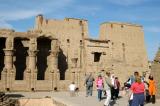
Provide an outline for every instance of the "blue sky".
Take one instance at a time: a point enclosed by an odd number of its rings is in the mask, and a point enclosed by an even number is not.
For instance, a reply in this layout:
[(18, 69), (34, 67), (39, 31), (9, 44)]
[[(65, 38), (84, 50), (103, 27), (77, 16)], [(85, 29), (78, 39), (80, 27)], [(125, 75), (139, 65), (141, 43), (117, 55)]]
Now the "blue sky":
[(94, 38), (98, 36), (99, 32), (99, 26), (102, 22), (111, 21), (115, 21), (126, 22), (135, 23), (143, 25), (145, 34), (145, 41), (149, 60), (153, 59), (157, 50), (160, 45), (160, 0), (0, 0), (0, 28), (12, 28), (16, 30), (17, 31), (25, 31), (34, 27), (34, 20), (36, 15), (38, 14), (42, 14), (47, 18), (51, 19), (53, 18), (58, 19), (62, 19), (65, 17), (70, 17), (87, 19), (89, 23), (89, 29), (90, 35)]

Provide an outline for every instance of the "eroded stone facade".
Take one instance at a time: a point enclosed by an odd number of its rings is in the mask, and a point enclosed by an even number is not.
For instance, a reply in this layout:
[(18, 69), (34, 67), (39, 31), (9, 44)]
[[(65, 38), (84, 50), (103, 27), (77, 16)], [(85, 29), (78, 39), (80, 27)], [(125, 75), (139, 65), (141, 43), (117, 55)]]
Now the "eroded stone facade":
[(160, 75), (159, 77), (160, 73), (160, 48), (159, 48), (153, 62), (152, 61), (151, 70), (151, 74), (154, 76), (154, 80), (156, 81), (156, 86), (157, 90), (156, 95), (159, 99), (160, 97)]
[(1, 74), (0, 87), (1, 90), (22, 91), (29, 91), (33, 90), (38, 91), (44, 91), (42, 90), (51, 91), (56, 89), (59, 90), (67, 90), (69, 85), (73, 80), (81, 90), (84, 89), (84, 78), (87, 73), (92, 72), (95, 77), (100, 70), (104, 69), (106, 71), (112, 71), (118, 76), (121, 81), (125, 81), (129, 75), (136, 71), (142, 72), (148, 70), (148, 63), (146, 49), (145, 51), (144, 36), (142, 26), (132, 24), (122, 23), (116, 23), (112, 22), (106, 23), (101, 24), (100, 29), (99, 39), (94, 39), (90, 38), (88, 30), (88, 24), (87, 20), (70, 18), (66, 18), (63, 20), (58, 20), (46, 19), (41, 15), (36, 16), (35, 27), (33, 30), (26, 32), (16, 32), (12, 30), (2, 29), (0, 31), (0, 70)]

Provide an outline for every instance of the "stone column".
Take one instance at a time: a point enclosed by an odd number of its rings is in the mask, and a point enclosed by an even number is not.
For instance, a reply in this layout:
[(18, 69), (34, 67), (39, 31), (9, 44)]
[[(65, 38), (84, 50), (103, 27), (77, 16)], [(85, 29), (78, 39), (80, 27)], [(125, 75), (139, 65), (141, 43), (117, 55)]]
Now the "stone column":
[(2, 72), (2, 79), (4, 83), (3, 86), (4, 84), (4, 90), (10, 90), (12, 86), (13, 80), (14, 82), (15, 74), (15, 69), (13, 67), (13, 56), (14, 52), (13, 47), (13, 38), (12, 37), (8, 37), (6, 40), (6, 45), (5, 43), (6, 48), (4, 50), (3, 48), (5, 55), (4, 59), (5, 58), (4, 64), (5, 64), (4, 68)]
[(51, 73), (52, 77), (52, 88), (53, 90), (56, 86), (57, 87), (58, 82), (60, 78), (58, 67), (58, 61), (57, 52), (53, 51), (51, 51), (51, 56), (53, 61), (51, 63), (52, 67), (51, 65), (51, 71), (52, 75)]
[(57, 40), (52, 40), (51, 43), (51, 47), (50, 54), (47, 58), (47, 63), (48, 67), (46, 72), (45, 73), (45, 78), (47, 81), (48, 79), (50, 83), (50, 80), (52, 84), (51, 85), (52, 90), (54, 90), (55, 87), (57, 87), (57, 83), (59, 79), (59, 75), (58, 64), (58, 49), (59, 49)]
[(37, 75), (36, 60), (36, 55), (38, 51), (36, 50), (32, 51), (34, 50), (29, 50), (28, 53), (29, 57), (27, 58), (29, 58), (27, 70), (26, 68), (25, 73), (25, 80), (27, 81), (28, 87), (27, 89), (31, 90), (35, 89), (35, 83), (37, 79)]
[(55, 51), (50, 50), (50, 54), (47, 58), (47, 66), (48, 64), (47, 71), (45, 73), (45, 79), (48, 80), (49, 80), (50, 77), (46, 74), (48, 74), (52, 73), (57, 70), (57, 65), (58, 61), (57, 56), (57, 52)]
[(35, 72), (36, 66), (36, 55), (38, 51), (39, 50), (30, 50), (28, 51), (29, 57), (29, 61), (28, 68), (33, 72)]
[(7, 70), (8, 71), (13, 69), (13, 49), (3, 49), (5, 54), (5, 64), (4, 62), (5, 66), (5, 67)]
[(2, 72), (2, 79), (4, 82), (5, 87), (3, 88), (6, 90), (10, 90), (12, 85), (13, 80), (14, 82), (15, 74), (15, 70), (13, 68), (13, 50), (11, 49), (4, 49), (5, 57), (5, 64), (4, 62), (5, 66)]
[(78, 58), (71, 58), (72, 65), (71, 72), (71, 81), (73, 81), (77, 84), (75, 85), (78, 85), (78, 71), (77, 64)]
[(58, 83), (60, 79), (60, 75), (58, 67), (58, 59), (59, 45), (57, 40), (52, 40), (51, 45), (52, 43), (51, 48), (51, 55), (53, 59), (53, 64), (52, 62), (53, 66), (54, 67), (52, 67), (54, 71), (53, 75), (54, 77), (53, 76), (54, 80), (53, 78), (52, 83), (53, 89), (58, 87)]
[(36, 61), (36, 57), (38, 50), (36, 50), (37, 47), (36, 38), (31, 38), (29, 43), (28, 58), (28, 63), (27, 67), (25, 71), (25, 79), (28, 85), (28, 89), (26, 86), (26, 90), (30, 90), (28, 91), (32, 90), (35, 90), (35, 88), (37, 77), (37, 72)]

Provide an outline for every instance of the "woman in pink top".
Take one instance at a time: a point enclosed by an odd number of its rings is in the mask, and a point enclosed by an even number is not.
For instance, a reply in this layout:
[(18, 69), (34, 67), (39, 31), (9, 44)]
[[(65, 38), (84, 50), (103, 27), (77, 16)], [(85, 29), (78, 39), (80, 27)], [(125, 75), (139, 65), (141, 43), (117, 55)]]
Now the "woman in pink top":
[(137, 76), (139, 77), (136, 77), (135, 82), (131, 85), (131, 89), (133, 93), (133, 98), (131, 106), (144, 106), (144, 102), (145, 98), (144, 95), (145, 87), (143, 82), (141, 82), (141, 77)]
[(96, 80), (96, 85), (98, 93), (98, 100), (101, 101), (102, 97), (103, 84), (103, 79), (101, 75), (100, 74)]

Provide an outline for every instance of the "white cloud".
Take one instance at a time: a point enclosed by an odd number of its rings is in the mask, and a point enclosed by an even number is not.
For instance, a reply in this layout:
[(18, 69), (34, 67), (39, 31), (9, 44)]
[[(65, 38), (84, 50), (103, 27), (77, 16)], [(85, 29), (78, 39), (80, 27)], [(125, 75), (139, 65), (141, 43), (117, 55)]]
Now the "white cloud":
[(35, 10), (17, 10), (13, 12), (1, 12), (0, 16), (1, 18), (0, 19), (2, 20), (11, 21), (23, 19), (29, 18), (38, 14), (43, 13), (41, 11)]
[(148, 1), (150, 0), (106, 0), (114, 4), (125, 6), (135, 5), (143, 3)]
[[(52, 12), (52, 14), (60, 9), (64, 8), (68, 6), (72, 3), (73, 0), (15, 0), (17, 1), (11, 0), (2, 0), (0, 4), (0, 26), (3, 27), (12, 28), (12, 25), (9, 24), (8, 21), (14, 21), (24, 19), (30, 18), (35, 16), (39, 14), (44, 14)], [(12, 9), (11, 7), (12, 5)]]
[(0, 20), (0, 28), (4, 29), (2, 28), (12, 29), (12, 25), (11, 25), (7, 23), (3, 20)]
[(151, 27), (147, 27), (146, 26), (145, 31), (157, 33), (160, 33), (160, 27), (156, 26), (149, 26)]

